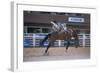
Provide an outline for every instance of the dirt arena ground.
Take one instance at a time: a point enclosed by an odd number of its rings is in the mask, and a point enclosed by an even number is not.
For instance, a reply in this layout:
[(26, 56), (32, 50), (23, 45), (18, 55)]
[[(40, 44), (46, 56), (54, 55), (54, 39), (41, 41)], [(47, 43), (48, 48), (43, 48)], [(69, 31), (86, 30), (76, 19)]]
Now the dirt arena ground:
[(68, 47), (70, 48), (66, 51), (65, 47), (51, 47), (48, 51), (48, 53), (46, 54), (44, 54), (45, 50), (45, 48), (24, 48), (23, 53), (23, 61), (27, 62), (28, 61), (43, 61), (47, 60), (45, 61), (50, 60), (65, 60), (68, 59), (66, 60), (75, 59), (89, 59), (90, 57), (90, 48), (88, 47), (83, 47), (85, 48), (81, 47), (76, 48), (74, 47)]

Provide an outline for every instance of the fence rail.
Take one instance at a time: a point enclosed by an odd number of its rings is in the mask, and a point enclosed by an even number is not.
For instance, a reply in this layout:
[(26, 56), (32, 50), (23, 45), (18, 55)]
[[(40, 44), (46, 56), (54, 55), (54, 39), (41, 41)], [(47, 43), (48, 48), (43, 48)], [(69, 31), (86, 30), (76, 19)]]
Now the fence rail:
[[(35, 33), (37, 34), (29, 33), (25, 33), (24, 36), (24, 47), (39, 47), (40, 45), (40, 41), (44, 39), (43, 38), (48, 34), (44, 33)], [(85, 47), (89, 47), (90, 45), (90, 34), (78, 34), (79, 38), (79, 46)], [(56, 42), (55, 40), (54, 46), (60, 46), (58, 47), (63, 46), (64, 46), (65, 41), (63, 40), (57, 40)], [(47, 40), (44, 44), (44, 46), (47, 46), (48, 45), (48, 41)], [(73, 41), (70, 42), (73, 43)]]

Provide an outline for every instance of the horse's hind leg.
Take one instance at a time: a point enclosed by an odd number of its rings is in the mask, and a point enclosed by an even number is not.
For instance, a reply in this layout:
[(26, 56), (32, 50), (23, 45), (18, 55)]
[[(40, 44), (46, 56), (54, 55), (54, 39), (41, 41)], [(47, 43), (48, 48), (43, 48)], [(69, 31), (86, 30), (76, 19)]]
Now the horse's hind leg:
[(51, 44), (50, 42), (46, 49), (44, 55), (48, 54), (48, 49), (50, 48)]
[(48, 50), (51, 46), (52, 44), (53, 46), (54, 42), (55, 41), (51, 40), (50, 39), (49, 44), (47, 47), (47, 49), (46, 49), (44, 54), (48, 54), (47, 55), (49, 54), (48, 51)]
[(51, 34), (47, 34), (49, 35), (46, 35), (44, 39), (40, 42), (40, 46), (42, 46), (47, 39), (51, 36)]
[(48, 35), (40, 42), (40, 46), (42, 46), (44, 42), (48, 39)]
[(46, 48), (45, 53), (47, 53), (50, 46), (51, 46), (50, 43), (47, 47), (47, 50)]

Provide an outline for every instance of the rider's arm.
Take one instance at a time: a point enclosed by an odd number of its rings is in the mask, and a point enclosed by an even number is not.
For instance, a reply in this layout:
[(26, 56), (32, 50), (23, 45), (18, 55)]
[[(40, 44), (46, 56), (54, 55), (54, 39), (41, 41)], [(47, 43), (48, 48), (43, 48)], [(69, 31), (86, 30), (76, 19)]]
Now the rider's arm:
[(51, 24), (53, 24), (53, 26), (59, 29), (59, 26), (55, 23), (52, 21), (51, 20)]

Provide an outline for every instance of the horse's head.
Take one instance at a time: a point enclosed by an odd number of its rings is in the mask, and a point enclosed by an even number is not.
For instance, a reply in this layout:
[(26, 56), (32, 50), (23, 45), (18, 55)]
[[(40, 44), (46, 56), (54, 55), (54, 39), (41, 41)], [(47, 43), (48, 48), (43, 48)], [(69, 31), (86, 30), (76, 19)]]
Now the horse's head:
[(76, 30), (72, 28), (66, 30), (67, 34), (66, 35), (68, 36), (72, 39), (76, 39), (77, 38), (78, 40), (78, 34), (77, 30)]

